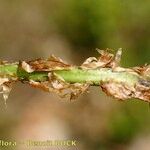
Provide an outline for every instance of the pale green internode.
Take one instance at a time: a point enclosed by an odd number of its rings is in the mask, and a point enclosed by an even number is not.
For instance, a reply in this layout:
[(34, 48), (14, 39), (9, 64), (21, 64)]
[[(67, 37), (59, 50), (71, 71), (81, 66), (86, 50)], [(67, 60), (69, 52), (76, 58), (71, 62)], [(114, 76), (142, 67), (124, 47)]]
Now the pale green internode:
[[(136, 75), (129, 72), (121, 71), (120, 72), (114, 71), (110, 68), (91, 69), (87, 70), (82, 69), (78, 68), (74, 68), (70, 70), (54, 70), (53, 72), (57, 75), (64, 79), (66, 82), (73, 83), (88, 83), (92, 85), (99, 85), (101, 81), (102, 82), (107, 82), (112, 81), (121, 82), (125, 83), (129, 85), (134, 85), (139, 80), (139, 76)], [(50, 72), (42, 71), (37, 71), (30, 73), (27, 72), (23, 70), (19, 69), (18, 65), (14, 65), (8, 64), (10, 65), (0, 65), (0, 76), (16, 77), (20, 80), (27, 80), (42, 81), (40, 82), (48, 80), (48, 73)]]

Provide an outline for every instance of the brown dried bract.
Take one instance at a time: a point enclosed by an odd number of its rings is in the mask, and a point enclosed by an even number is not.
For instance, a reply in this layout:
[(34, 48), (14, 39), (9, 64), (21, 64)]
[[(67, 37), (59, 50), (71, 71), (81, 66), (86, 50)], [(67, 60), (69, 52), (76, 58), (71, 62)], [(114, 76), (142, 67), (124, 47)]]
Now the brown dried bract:
[(123, 83), (119, 83), (113, 82), (109, 81), (111, 82), (103, 83), (101, 85), (102, 90), (107, 94), (107, 95), (112, 96), (118, 99), (123, 100), (130, 98), (134, 95), (132, 95), (134, 90), (135, 89), (131, 89), (131, 87), (129, 87)]
[(150, 65), (145, 64), (147, 65), (139, 67), (134, 67), (133, 70), (144, 77), (149, 78), (150, 78)]
[(133, 86), (128, 86), (127, 84), (123, 83), (117, 83), (112, 81), (111, 83), (111, 81), (106, 83), (103, 83), (100, 85), (103, 91), (108, 95), (116, 98), (122, 100), (124, 100), (132, 98), (137, 98), (145, 101), (150, 102), (150, 82), (149, 82), (145, 80), (142, 81), (138, 83)]
[(63, 98), (65, 97), (69, 97), (70, 101), (71, 100), (76, 98), (87, 90), (89, 86), (89, 84), (85, 84), (77, 83), (71, 84), (66, 82), (52, 72), (51, 71), (48, 75), (49, 79), (49, 81), (40, 82), (36, 82), (31, 80), (29, 83), (29, 84), (33, 86), (44, 90), (45, 91), (50, 92), (54, 92), (59, 95), (59, 96)]
[[(53, 55), (51, 55), (50, 58), (49, 58), (46, 60), (42, 59), (38, 59), (27, 62), (26, 62), (30, 67), (29, 71), (30, 70), (37, 71), (49, 71), (56, 70), (71, 69), (72, 67), (72, 65), (68, 64), (60, 59), (61, 58), (57, 58)], [(24, 69), (26, 70), (25, 67)]]
[(82, 69), (95, 69), (107, 67), (108, 68), (115, 68), (119, 66), (120, 64), (121, 57), (122, 51), (121, 47), (117, 52), (116, 55), (113, 54), (109, 52), (110, 50), (111, 49), (101, 50), (97, 49), (98, 53), (99, 52), (100, 56), (99, 58), (91, 57), (90, 57), (87, 59), (85, 61), (81, 66)]
[(9, 78), (3, 77), (2, 79), (0, 76), (0, 94), (2, 94), (5, 102), (5, 106), (6, 106), (6, 102), (10, 93), (10, 92), (12, 88), (12, 84), (13, 80), (12, 83)]

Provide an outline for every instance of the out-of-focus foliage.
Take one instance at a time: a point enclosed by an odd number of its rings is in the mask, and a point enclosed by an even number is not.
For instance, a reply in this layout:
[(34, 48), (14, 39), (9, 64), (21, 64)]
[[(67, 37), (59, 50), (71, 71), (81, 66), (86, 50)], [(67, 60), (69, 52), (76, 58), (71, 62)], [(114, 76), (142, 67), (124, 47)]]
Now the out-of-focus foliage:
[[(93, 49), (96, 47), (101, 48), (105, 48), (110, 47), (108, 48), (116, 49), (122, 47), (125, 51), (124, 61), (128, 60), (128, 65), (129, 64), (142, 64), (148, 61), (149, 55), (150, 57), (149, 50), (150, 46), (148, 37), (150, 32), (149, 27), (150, 23), (149, 19), (150, 9), (150, 1), (131, 1), (127, 0), (127, 1), (121, 0), (123, 1), (117, 0), (93, 0), (95, 1), (88, 0), (84, 0), (79, 2), (75, 0), (66, 0), (62, 3), (57, 3), (58, 8), (55, 14), (54, 19), (56, 22), (59, 31), (71, 42), (74, 47), (75, 51), (76, 51), (80, 54), (81, 50), (84, 50), (85, 56), (87, 53), (93, 54)], [(136, 57), (133, 62), (133, 58), (136, 53)], [(127, 62), (123, 62), (126, 64)]]
[[(0, 0), (0, 50), (2, 58), (17, 59), (36, 57), (44, 57), (53, 53), (63, 58), (66, 57), (71, 61), (77, 63), (89, 56), (93, 55), (97, 55), (95, 48), (105, 49), (106, 48), (118, 49), (119, 47), (123, 47), (123, 53), (122, 64), (125, 66), (141, 65), (145, 63), (150, 63), (150, 44), (149, 40), (150, 30), (150, 1), (132, 0), (83, 0), (79, 1), (75, 0), (54, 0), (48, 1), (40, 0), (20, 1)], [(27, 126), (32, 129), (37, 127), (31, 120), (45, 117), (42, 121), (48, 120), (47, 125), (51, 126), (52, 118), (57, 116), (66, 123), (71, 137), (76, 138), (82, 146), (82, 149), (90, 150), (97, 149), (104, 150), (129, 149), (136, 149), (140, 147), (135, 145), (137, 138), (143, 136), (146, 132), (150, 137), (149, 118), (149, 108), (147, 103), (136, 101), (128, 101), (121, 103), (111, 99), (104, 95), (100, 95), (100, 89), (93, 90), (90, 95), (86, 94), (76, 102), (71, 103), (58, 101), (54, 96), (47, 95), (40, 92), (19, 86), (19, 92), (11, 95), (8, 104), (9, 108), (7, 113), (4, 112), (0, 114), (1, 119), (0, 124), (1, 138), (15, 137), (14, 133), (20, 133), (20, 138), (25, 131)], [(16, 123), (20, 128), (16, 130)], [(63, 127), (61, 123), (59, 127)], [(39, 112), (40, 109), (42, 116)]]

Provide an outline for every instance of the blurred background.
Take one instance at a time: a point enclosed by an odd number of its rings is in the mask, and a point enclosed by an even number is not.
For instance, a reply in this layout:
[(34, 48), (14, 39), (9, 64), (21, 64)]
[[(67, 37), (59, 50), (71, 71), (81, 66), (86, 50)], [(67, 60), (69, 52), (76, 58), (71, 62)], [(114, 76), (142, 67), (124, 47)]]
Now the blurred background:
[[(99, 56), (95, 49), (96, 48), (104, 49), (109, 48), (116, 50), (121, 47), (123, 48), (122, 65), (126, 67), (139, 66), (146, 63), (150, 63), (150, 1), (132, 0), (82, 0), (80, 1), (74, 0), (0, 0), (0, 59), (12, 61), (27, 60), (38, 58), (46, 58), (52, 54), (61, 58), (72, 64), (80, 65), (88, 56)], [(68, 148), (59, 147), (59, 149), (98, 150), (150, 150), (150, 109), (149, 104), (138, 100), (132, 100), (121, 102), (105, 95), (100, 88), (94, 87), (90, 87), (90, 93), (85, 93), (76, 100), (71, 102), (66, 99), (62, 99), (52, 93), (46, 93), (38, 89), (35, 89), (25, 84), (18, 83), (15, 84), (7, 102), (8, 108), (6, 109), (1, 95), (0, 100), (0, 139), (7, 140), (24, 140), (28, 139), (37, 140), (61, 140), (70, 139), (77, 140), (77, 146)], [(15, 150), (22, 150), (27, 148), (16, 146)], [(47, 150), (58, 149), (49, 147)], [(8, 147), (6, 149), (14, 149)]]

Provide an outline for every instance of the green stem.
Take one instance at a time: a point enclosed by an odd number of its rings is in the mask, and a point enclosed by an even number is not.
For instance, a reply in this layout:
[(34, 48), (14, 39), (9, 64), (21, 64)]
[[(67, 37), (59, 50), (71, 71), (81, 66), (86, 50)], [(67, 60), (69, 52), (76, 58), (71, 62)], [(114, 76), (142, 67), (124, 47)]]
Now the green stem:
[[(150, 80), (149, 67), (148, 69), (146, 68), (144, 73), (141, 71), (139, 74), (140, 69), (135, 71), (135, 68), (130, 69), (118, 68), (114, 70), (111, 68), (107, 68), (87, 69), (83, 69), (80, 67), (73, 67), (67, 70), (62, 68), (62, 70), (57, 70), (57, 69), (50, 71), (40, 71), (36, 70), (30, 73), (26, 71), (21, 67), (20, 68), (18, 64), (2, 64), (4, 65), (0, 65), (0, 78), (1, 86), (6, 79), (6, 83), (8, 81), (12, 82), (15, 81), (29, 81), (31, 82), (26, 82), (36, 87), (38, 87), (45, 90), (51, 91), (51, 90), (56, 92), (57, 93), (61, 93), (61, 90), (65, 87), (65, 83), (69, 83), (71, 84), (66, 84), (68, 88), (72, 91), (70, 94), (70, 99), (71, 99), (84, 91), (84, 84), (82, 84), (83, 83), (85, 83), (85, 86), (91, 85), (94, 86), (101, 86), (104, 92), (116, 98), (121, 99), (138, 98), (145, 101), (150, 102)], [(58, 79), (60, 78), (64, 80), (63, 84), (58, 83)], [(8, 89), (3, 87), (4, 91), (4, 99), (6, 96), (5, 92), (6, 93), (5, 89)], [(49, 73), (54, 73), (55, 75), (49, 77)], [(56, 79), (57, 80), (50, 79), (50, 77), (56, 77)], [(51, 87), (47, 86), (47, 83), (51, 83)], [(81, 83), (81, 84), (72, 84), (74, 83)], [(59, 90), (60, 87), (63, 88)], [(49, 82), (44, 82), (44, 81), (48, 81)], [(57, 78), (58, 75), (59, 78)], [(4, 78), (4, 80), (1, 79)]]
[[(130, 72), (116, 72), (109, 68), (103, 68), (97, 69), (85, 70), (75, 67), (77, 68), (75, 68), (71, 70), (54, 70), (53, 72), (55, 73), (62, 78), (67, 82), (72, 83), (89, 83), (92, 85), (100, 85), (101, 82), (108, 82), (112, 80), (116, 82), (121, 82), (125, 83), (129, 85), (134, 85), (139, 80), (140, 76), (136, 74), (134, 74)], [(29, 80), (40, 81), (44, 81), (48, 80), (48, 73), (50, 72), (41, 72), (36, 71), (31, 73), (27, 73), (27, 72), (21, 69), (19, 69), (18, 65), (11, 64), (9, 65), (0, 65), (0, 76), (9, 76), (16, 77), (20, 80), (28, 81)]]

